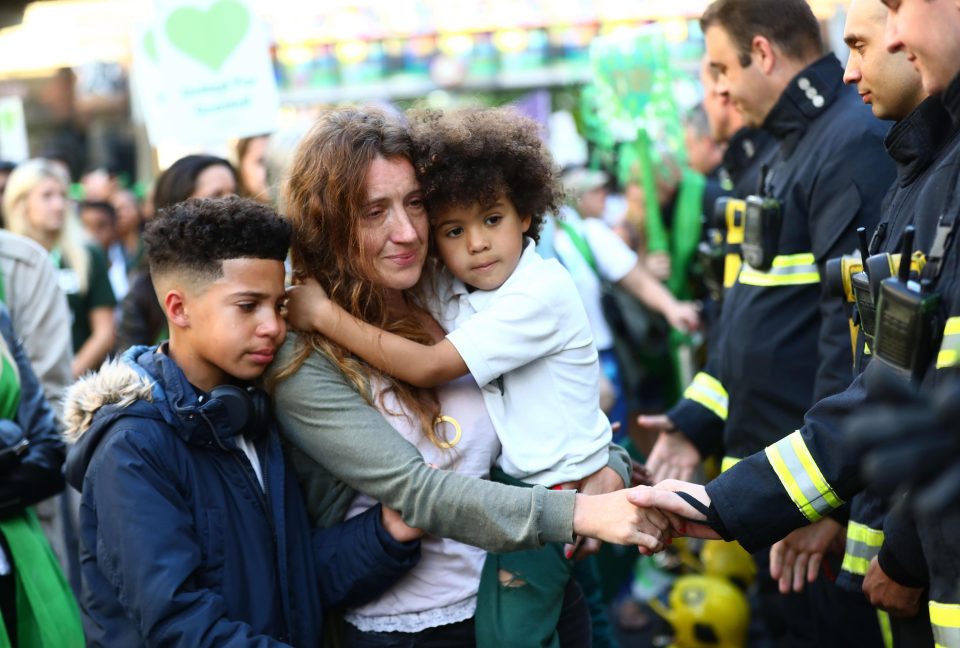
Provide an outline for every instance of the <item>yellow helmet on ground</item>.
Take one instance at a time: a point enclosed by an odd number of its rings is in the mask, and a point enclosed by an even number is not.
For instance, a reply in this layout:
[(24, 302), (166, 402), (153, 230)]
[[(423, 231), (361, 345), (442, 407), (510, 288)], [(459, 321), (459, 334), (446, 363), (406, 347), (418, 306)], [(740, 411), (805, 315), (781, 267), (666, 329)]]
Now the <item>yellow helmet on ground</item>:
[(725, 542), (721, 540), (709, 540), (704, 543), (701, 553), (701, 561), (703, 565), (705, 574), (729, 579), (744, 590), (750, 586), (756, 577), (757, 570), (753, 557), (736, 542)]
[(676, 579), (669, 595), (669, 609), (656, 599), (650, 601), (651, 608), (666, 619), (671, 624), (674, 634), (673, 648), (742, 648), (746, 643), (749, 620), (749, 607), (744, 593), (724, 578), (715, 576), (687, 575)]

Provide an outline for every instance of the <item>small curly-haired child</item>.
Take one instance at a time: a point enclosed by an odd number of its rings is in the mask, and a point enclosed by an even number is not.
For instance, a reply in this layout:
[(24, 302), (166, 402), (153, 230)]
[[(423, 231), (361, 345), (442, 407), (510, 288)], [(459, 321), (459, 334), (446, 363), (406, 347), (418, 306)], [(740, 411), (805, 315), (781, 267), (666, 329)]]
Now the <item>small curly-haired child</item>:
[[(543, 260), (534, 249), (546, 212), (557, 213), (562, 197), (554, 165), (538, 135), (536, 123), (509, 109), (483, 109), (442, 113), (426, 111), (411, 115), (415, 166), (431, 222), (434, 249), (445, 267), (435, 274), (426, 305), (448, 333), (441, 343), (425, 346), (355, 319), (327, 298), (315, 282), (303, 287), (290, 311), (291, 323), (319, 331), (382, 371), (420, 387), (435, 387), (470, 373), (482, 390), (485, 404), (503, 448), (492, 478), (512, 484), (575, 487), (582, 479), (606, 467), (612, 427), (599, 406), (600, 366), (588, 319), (573, 279), (556, 260)], [(478, 646), (555, 646), (565, 592), (571, 587), (572, 565), (561, 544), (537, 550), (488, 555), (481, 579), (476, 618)], [(582, 606), (580, 622), (564, 617), (564, 623), (590, 628), (586, 606)]]

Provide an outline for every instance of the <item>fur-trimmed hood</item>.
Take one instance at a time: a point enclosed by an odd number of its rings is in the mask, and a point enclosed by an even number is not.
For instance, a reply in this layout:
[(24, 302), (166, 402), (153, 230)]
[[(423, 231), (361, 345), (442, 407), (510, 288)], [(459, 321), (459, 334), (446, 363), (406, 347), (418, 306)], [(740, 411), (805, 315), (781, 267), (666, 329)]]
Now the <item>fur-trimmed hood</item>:
[(65, 410), (68, 437), (74, 444), (70, 450), (65, 465), (67, 482), (80, 491), (89, 465), (95, 453), (111, 431), (123, 427), (139, 431), (159, 426), (187, 444), (207, 448), (224, 448), (235, 444), (230, 438), (237, 434), (224, 403), (207, 397), (191, 385), (176, 362), (156, 347), (137, 346), (130, 349), (119, 359), (108, 362), (101, 370), (82, 379), (69, 390)]
[(121, 408), (127, 407), (139, 400), (153, 402), (152, 386), (154, 382), (121, 358), (108, 361), (97, 373), (89, 374), (77, 381), (68, 391), (65, 404), (66, 439), (75, 443), (91, 428), (95, 416), (102, 408), (112, 405)]
[(120, 358), (108, 361), (95, 373), (88, 374), (75, 383), (68, 391), (65, 403), (66, 438), (73, 444), (70, 448), (64, 466), (66, 481), (77, 490), (81, 491), (87, 469), (97, 449), (118, 418), (133, 416), (152, 419), (162, 422), (164, 418), (159, 409), (158, 386), (152, 375), (138, 361), (138, 357), (150, 351), (147, 347), (133, 347)]

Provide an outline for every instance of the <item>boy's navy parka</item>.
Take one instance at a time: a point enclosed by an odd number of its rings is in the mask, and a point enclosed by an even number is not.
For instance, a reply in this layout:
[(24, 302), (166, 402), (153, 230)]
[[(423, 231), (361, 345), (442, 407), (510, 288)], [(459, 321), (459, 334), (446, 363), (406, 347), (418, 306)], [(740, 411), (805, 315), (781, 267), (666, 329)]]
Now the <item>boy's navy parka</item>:
[(76, 442), (69, 455), (66, 470), (68, 483), (82, 491), (80, 536), (83, 588), (81, 603), (89, 645), (106, 646), (175, 645), (315, 646), (320, 644), (324, 608), (357, 605), (378, 596), (418, 561), (420, 542), (398, 543), (381, 527), (379, 507), (325, 531), (311, 528), (296, 478), (286, 468), (275, 429), (266, 430), (254, 440), (262, 468), (263, 490), (246, 454), (239, 448), (223, 403), (195, 390), (172, 358), (152, 347), (135, 347), (118, 360), (72, 388), (67, 406), (69, 430)]

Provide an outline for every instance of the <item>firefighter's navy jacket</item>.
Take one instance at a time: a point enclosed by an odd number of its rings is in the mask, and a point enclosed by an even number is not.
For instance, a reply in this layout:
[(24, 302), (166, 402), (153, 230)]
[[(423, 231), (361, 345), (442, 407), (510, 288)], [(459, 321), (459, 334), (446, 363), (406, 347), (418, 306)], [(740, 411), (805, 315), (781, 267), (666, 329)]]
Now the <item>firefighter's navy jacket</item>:
[[(778, 249), (771, 270), (762, 273), (744, 264), (736, 284), (726, 292), (721, 320), (722, 344), (710, 353), (719, 358), (714, 391), (723, 390), (729, 399), (724, 434), (727, 454), (734, 458), (747, 457), (801, 424), (804, 412), (819, 398), (846, 389), (853, 375), (847, 316), (842, 305), (821, 287), (820, 269), (827, 259), (856, 250), (856, 228), (862, 226), (872, 230), (877, 223), (882, 199), (893, 179), (894, 167), (881, 148), (887, 127), (874, 119), (855, 91), (842, 83), (842, 67), (832, 54), (808, 66), (791, 80), (762, 126), (779, 141), (779, 150), (767, 176), (767, 193), (781, 201), (783, 220)], [(700, 430), (680, 428), (699, 447), (705, 444)]]
[[(938, 97), (930, 97), (891, 129), (884, 143), (888, 153), (897, 165), (897, 179), (884, 199), (881, 222), (871, 241), (872, 253), (899, 251), (901, 235), (907, 226), (912, 225), (917, 229), (918, 249), (929, 249), (934, 237), (938, 217), (950, 178), (947, 167), (938, 166), (939, 161), (950, 151), (956, 131), (949, 114)], [(863, 492), (852, 499), (847, 532), (845, 554), (836, 584), (851, 591), (859, 592), (871, 559), (877, 555), (884, 539), (883, 524), (888, 506), (885, 498)], [(864, 344), (862, 334), (858, 342), (858, 371), (862, 371), (871, 356), (863, 354)]]
[(760, 171), (762, 165), (768, 163), (776, 152), (776, 139), (763, 129), (744, 127), (735, 132), (727, 143), (727, 148), (724, 153), (722, 161), (722, 167), (728, 175), (733, 184), (732, 195), (739, 198), (744, 198), (748, 195), (756, 193), (759, 187)]
[[(707, 492), (725, 528), (749, 550), (754, 550), (778, 540), (794, 529), (821, 518), (860, 490), (859, 457), (844, 451), (841, 425), (847, 414), (868, 405), (860, 377), (845, 392), (817, 403), (806, 415), (803, 428), (743, 461), (707, 485)], [(954, 512), (919, 528), (930, 577), (931, 619), (938, 642), (945, 646), (960, 647), (960, 609), (957, 586), (960, 581), (960, 546), (952, 532), (960, 532), (959, 516)], [(932, 389), (944, 369), (954, 370), (960, 349), (960, 242), (957, 236), (948, 252), (937, 288), (941, 296), (939, 311), (944, 333), (938, 342), (940, 350), (921, 382), (924, 390)], [(959, 211), (960, 190), (954, 192), (960, 172), (960, 142), (955, 135), (932, 168), (935, 179), (926, 183), (918, 198), (915, 214), (952, 215)], [(960, 122), (960, 76), (948, 86), (941, 98), (956, 127)], [(921, 233), (919, 239), (924, 252), (929, 251), (930, 235)]]
[[(727, 415), (728, 399), (726, 392), (715, 376), (719, 373), (719, 348), (722, 343), (722, 327), (718, 324), (712, 327), (716, 333), (711, 332), (708, 360), (703, 370), (697, 374), (683, 396), (667, 414), (676, 429), (686, 434), (687, 430), (693, 430), (691, 438), (703, 458), (718, 453), (722, 446), (723, 430)], [(769, 163), (776, 154), (777, 142), (773, 136), (761, 129), (742, 127), (729, 139), (721, 165), (733, 184), (732, 197), (743, 199), (758, 190), (762, 166)]]

